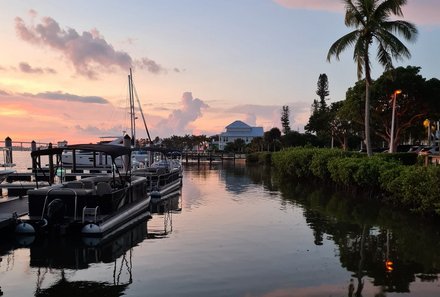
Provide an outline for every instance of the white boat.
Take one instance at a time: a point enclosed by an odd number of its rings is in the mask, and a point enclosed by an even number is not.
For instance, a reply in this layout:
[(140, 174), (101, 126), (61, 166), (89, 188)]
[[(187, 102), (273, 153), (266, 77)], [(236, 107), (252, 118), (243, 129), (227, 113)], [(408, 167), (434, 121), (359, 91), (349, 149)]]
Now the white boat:
[[(101, 152), (93, 152), (86, 150), (64, 150), (61, 156), (61, 160), (64, 166), (71, 167), (75, 166), (81, 168), (100, 168), (111, 167), (112, 161), (111, 157)], [(123, 136), (115, 137), (111, 137), (107, 136), (100, 139), (104, 139), (97, 143), (99, 144), (106, 145), (114, 145), (123, 146)], [(115, 158), (115, 163), (120, 169), (122, 166), (122, 157)], [(112, 139), (110, 140), (103, 140), (105, 139)]]
[[(149, 204), (151, 199), (147, 191), (147, 179), (141, 176), (131, 175), (129, 170), (122, 174), (116, 166), (112, 166), (113, 170), (111, 174), (89, 177), (78, 180), (56, 184), (28, 191), (29, 217), (17, 225), (16, 232), (21, 233), (43, 233), (80, 234), (84, 236), (103, 236), (116, 230), (127, 228), (137, 222), (137, 218), (148, 211)], [(60, 155), (65, 150), (81, 150), (105, 154), (111, 157), (113, 165), (116, 158), (123, 157), (130, 158), (131, 149), (122, 146), (91, 144), (87, 145), (71, 145), (66, 147), (35, 151), (31, 153), (33, 160), (38, 163), (38, 157), (42, 155)]]

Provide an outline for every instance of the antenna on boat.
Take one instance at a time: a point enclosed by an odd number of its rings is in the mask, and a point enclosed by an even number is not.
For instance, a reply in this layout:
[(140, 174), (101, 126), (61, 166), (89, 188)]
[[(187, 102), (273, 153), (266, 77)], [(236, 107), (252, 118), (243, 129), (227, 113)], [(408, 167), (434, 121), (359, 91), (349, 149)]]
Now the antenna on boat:
[(130, 105), (130, 109), (131, 129), (131, 140), (133, 147), (135, 144), (136, 137), (135, 132), (135, 117), (134, 106), (133, 83), (132, 74), (132, 70), (130, 67), (130, 73), (128, 76), (129, 93)]

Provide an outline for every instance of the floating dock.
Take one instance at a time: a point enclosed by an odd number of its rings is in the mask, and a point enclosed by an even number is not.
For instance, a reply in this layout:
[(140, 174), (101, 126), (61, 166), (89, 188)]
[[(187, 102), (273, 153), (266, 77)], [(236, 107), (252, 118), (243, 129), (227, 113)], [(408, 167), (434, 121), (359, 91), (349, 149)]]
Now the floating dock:
[(28, 201), (27, 197), (13, 197), (9, 198), (0, 198), (0, 232), (6, 232), (12, 229), (15, 225), (16, 219), (27, 214), (28, 210)]

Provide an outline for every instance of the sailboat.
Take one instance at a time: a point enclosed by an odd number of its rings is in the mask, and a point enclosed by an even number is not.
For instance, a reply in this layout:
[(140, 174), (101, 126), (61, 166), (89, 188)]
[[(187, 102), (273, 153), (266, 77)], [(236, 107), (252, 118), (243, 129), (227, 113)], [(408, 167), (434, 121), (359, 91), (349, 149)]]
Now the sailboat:
[[(111, 165), (111, 157), (101, 154), (92, 153), (88, 151), (79, 150), (74, 152), (67, 151), (62, 154), (61, 159), (64, 166), (69, 167), (96, 168), (109, 168)], [(130, 131), (131, 147), (136, 148), (136, 119), (137, 119), (135, 111), (135, 97), (136, 97), (138, 108), (142, 118), (149, 142), (151, 143), (151, 139), (137, 91), (134, 86), (132, 71), (130, 67), (128, 78), (129, 108), (130, 120)], [(117, 145), (124, 146), (124, 135), (118, 136), (106, 136), (100, 138), (103, 139), (97, 143), (99, 144)], [(142, 162), (146, 159), (144, 153), (139, 153), (135, 150), (133, 150), (132, 155), (134, 162)], [(115, 160), (115, 165), (121, 168), (123, 164), (122, 157)]]

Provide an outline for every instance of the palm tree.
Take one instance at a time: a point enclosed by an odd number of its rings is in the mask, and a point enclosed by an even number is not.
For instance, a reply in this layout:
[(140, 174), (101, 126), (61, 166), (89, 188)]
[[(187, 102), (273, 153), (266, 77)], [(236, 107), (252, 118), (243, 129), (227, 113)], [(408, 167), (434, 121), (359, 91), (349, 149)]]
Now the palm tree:
[(413, 41), (417, 35), (417, 30), (414, 24), (401, 20), (390, 20), (391, 15), (403, 17), (401, 7), (408, 2), (405, 0), (342, 0), (345, 4), (345, 25), (348, 27), (354, 27), (355, 30), (338, 39), (330, 48), (327, 57), (328, 62), (333, 55), (339, 61), (339, 55), (349, 46), (354, 46), (354, 53), (353, 58), (357, 64), (357, 69), (358, 79), (361, 80), (364, 73), (366, 85), (365, 96), (365, 140), (368, 156), (372, 155), (370, 135), (370, 86), (372, 82), (371, 75), (371, 65), (369, 53), (371, 44), (372, 45), (374, 41), (377, 45), (377, 58), (380, 64), (384, 66), (385, 70), (389, 70), (393, 68), (392, 59), (399, 60), (405, 58), (410, 58), (411, 54), (407, 48), (393, 33), (397, 33), (403, 37), (406, 41)]

